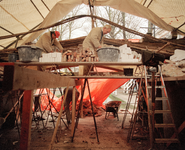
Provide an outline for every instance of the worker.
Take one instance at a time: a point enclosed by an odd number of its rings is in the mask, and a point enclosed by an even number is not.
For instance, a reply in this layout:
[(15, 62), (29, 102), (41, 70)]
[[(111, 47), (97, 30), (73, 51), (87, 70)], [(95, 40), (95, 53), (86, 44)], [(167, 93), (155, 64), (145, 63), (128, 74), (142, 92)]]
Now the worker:
[[(67, 95), (66, 100), (64, 104), (66, 115), (67, 123), (69, 126), (72, 117), (71, 116), (70, 109), (69, 109), (71, 101), (72, 102), (73, 88), (74, 87), (69, 87)], [(78, 101), (79, 93), (77, 89), (75, 87), (75, 111), (76, 109), (76, 102)], [(65, 87), (64, 91), (64, 95), (65, 95), (66, 89)]]
[(94, 55), (98, 56), (97, 55), (96, 50), (103, 47), (103, 35), (104, 35), (110, 32), (111, 31), (111, 27), (110, 25), (106, 25), (103, 27), (99, 27), (93, 28), (84, 40), (83, 43), (83, 53), (87, 51), (92, 51)]
[[(45, 33), (40, 37), (40, 38), (36, 44), (36, 46), (37, 46), (43, 49), (43, 52), (48, 53), (50, 53), (56, 51), (56, 52), (58, 51), (62, 53), (63, 52), (63, 48), (56, 38), (58, 38), (60, 36), (60, 32), (58, 31), (50, 31)], [(54, 50), (56, 49), (56, 46), (58, 50)]]

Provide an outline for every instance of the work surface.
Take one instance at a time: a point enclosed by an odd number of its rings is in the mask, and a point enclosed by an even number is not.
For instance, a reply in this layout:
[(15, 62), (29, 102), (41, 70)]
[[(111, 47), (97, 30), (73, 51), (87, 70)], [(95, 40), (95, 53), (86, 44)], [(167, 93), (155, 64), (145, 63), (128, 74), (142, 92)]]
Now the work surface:
[(137, 65), (142, 65), (142, 63), (140, 62), (32, 62), (28, 63), (16, 62), (15, 64), (19, 65), (20, 66), (30, 66), (41, 65), (45, 66), (54, 65), (66, 66), (72, 66), (87, 65), (91, 65), (93, 64), (97, 66), (108, 65), (132, 65), (136, 66)]
[[(79, 66), (88, 65), (92, 66), (105, 68), (109, 69), (113, 69), (118, 70), (123, 69), (123, 67), (127, 67), (126, 68), (130, 67), (134, 67), (141, 66), (142, 64), (142, 62), (108, 62), (60, 62), (52, 63), (48, 62), (48, 63), (35, 62), (27, 63), (17, 62), (16, 65), (21, 66), (40, 66), (38, 65), (45, 66), (55, 66), (63, 68), (70, 67), (75, 67)], [(96, 78), (103, 79), (111, 79), (109, 78), (117, 79), (121, 78), (136, 79), (141, 77), (135, 76), (103, 76), (99, 76), (95, 75), (97, 76), (75, 76), (71, 77), (74, 79), (77, 78), (81, 79), (86, 78), (93, 79), (91, 78), (98, 79)], [(176, 77), (164, 77), (164, 80), (167, 81), (176, 81), (185, 80), (185, 76), (178, 76)]]

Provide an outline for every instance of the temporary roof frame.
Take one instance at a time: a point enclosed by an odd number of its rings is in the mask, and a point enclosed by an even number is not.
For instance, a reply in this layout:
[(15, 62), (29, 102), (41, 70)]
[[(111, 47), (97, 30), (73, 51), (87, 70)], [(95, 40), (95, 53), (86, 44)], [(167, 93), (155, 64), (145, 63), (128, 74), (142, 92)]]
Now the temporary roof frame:
[[(1, 21), (0, 26), (3, 28), (0, 28), (0, 35), (2, 36), (14, 34), (28, 31), (32, 28), (38, 24), (42, 23), (38, 28), (42, 28), (55, 23), (60, 20), (66, 15), (75, 7), (79, 5), (84, 4), (89, 5), (89, 1), (95, 6), (109, 6), (115, 9), (131, 14), (148, 19), (151, 22), (157, 26), (168, 31), (178, 31), (178, 33), (185, 34), (185, 24), (184, 20), (185, 20), (184, 14), (185, 8), (184, 10), (185, 5), (182, 0), (171, 0), (169, 3), (169, 0), (154, 0), (156, 1), (150, 0), (99, 0), (55, 0), (51, 1), (47, 0), (36, 1), (32, 0), (16, 0), (12, 2), (11, 0), (2, 1), (0, 1), (0, 19)], [(28, 35), (23, 38), (17, 42), (18, 46), (25, 43), (30, 42), (37, 38), (42, 32), (31, 34), (28, 39)], [(8, 39), (4, 39), (0, 40), (0, 49), (5, 48), (9, 45), (12, 45), (9, 47), (16, 47), (12, 44), (9, 44), (16, 40), (13, 38)]]

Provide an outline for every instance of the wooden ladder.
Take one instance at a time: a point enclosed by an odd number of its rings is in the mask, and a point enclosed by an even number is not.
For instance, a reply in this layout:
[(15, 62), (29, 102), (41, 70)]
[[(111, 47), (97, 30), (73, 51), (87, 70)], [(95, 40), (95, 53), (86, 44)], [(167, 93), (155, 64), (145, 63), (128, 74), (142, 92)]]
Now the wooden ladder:
[[(134, 113), (138, 110), (136, 109), (139, 97), (140, 96), (138, 90), (139, 92), (141, 88), (141, 86), (140, 82), (141, 82), (144, 75), (142, 74), (143, 72), (143, 66), (137, 66), (134, 73), (136, 77), (137, 76), (138, 76), (141, 78), (136, 80), (136, 79), (129, 80), (131, 81), (130, 91), (129, 89), (128, 95), (129, 94), (126, 106), (125, 112), (123, 117), (122, 126), (122, 130), (124, 127), (124, 125), (128, 112), (132, 115), (131, 120), (133, 120), (134, 116)], [(137, 90), (136, 100), (135, 98), (133, 113), (131, 114), (129, 111), (129, 109), (131, 101), (134, 91), (135, 87), (138, 91)], [(130, 123), (130, 125), (131, 131), (133, 127)], [(130, 136), (131, 136), (129, 133), (129, 138), (128, 142), (130, 140)]]
[[(148, 122), (150, 141), (150, 146), (153, 150), (155, 142), (156, 143), (161, 143), (166, 144), (166, 148), (167, 147), (172, 143), (179, 143), (179, 147), (180, 145), (180, 143), (178, 139), (178, 133), (176, 128), (174, 122), (171, 110), (165, 85), (164, 80), (162, 75), (162, 71), (160, 66), (153, 68), (159, 71), (147, 71), (146, 66), (144, 66), (145, 78), (145, 85), (147, 104), (148, 118)], [(167, 121), (171, 120), (170, 123), (167, 123), (163, 121), (165, 120), (161, 121), (164, 123), (158, 123), (157, 117), (156, 113), (157, 114), (162, 116), (162, 118), (169, 117)], [(166, 129), (167, 130), (172, 130), (172, 127), (176, 135), (176, 137), (175, 138), (170, 136), (171, 137), (167, 137), (167, 134), (165, 134)], [(156, 105), (156, 101), (161, 102), (163, 106), (162, 105), (163, 108), (161, 110), (157, 110), (155, 109)], [(156, 97), (156, 90), (158, 90), (161, 89), (162, 95), (161, 97)], [(161, 132), (158, 132), (160, 131), (164, 132), (164, 137)], [(151, 73), (151, 75), (148, 74)], [(165, 105), (166, 108), (164, 108)], [(159, 135), (156, 134), (159, 133)]]
[[(134, 88), (137, 84), (138, 85), (137, 87), (137, 91), (134, 104), (133, 111), (131, 115), (130, 124), (127, 137), (127, 142), (128, 142), (133, 139), (133, 136), (136, 129), (136, 125), (137, 119), (141, 120), (143, 123), (143, 119), (139, 116), (138, 116), (141, 111), (139, 111), (139, 107), (142, 94), (142, 85), (144, 78), (144, 73), (143, 75), (144, 71), (143, 66), (138, 66), (135, 71), (135, 75), (136, 74), (141, 78), (136, 79), (138, 80), (132, 80), (135, 82), (133, 82), (131, 87), (132, 87), (130, 91), (126, 107), (126, 110), (128, 110), (133, 93)], [(126, 113), (123, 118), (122, 127), (122, 129), (126, 118)], [(138, 70), (137, 74), (136, 72), (138, 68)]]

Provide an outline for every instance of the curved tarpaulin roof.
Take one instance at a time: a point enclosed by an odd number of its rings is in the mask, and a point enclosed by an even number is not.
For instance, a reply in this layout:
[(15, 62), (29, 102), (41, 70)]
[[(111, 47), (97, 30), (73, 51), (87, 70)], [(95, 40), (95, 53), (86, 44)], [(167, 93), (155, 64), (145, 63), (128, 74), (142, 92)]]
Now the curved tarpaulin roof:
[[(81, 4), (88, 4), (88, 0), (44, 0), (37, 1), (35, 0), (0, 0), (0, 36), (4, 36), (19, 33), (26, 32), (32, 29), (41, 23), (39, 27), (45, 27), (55, 23), (60, 20), (69, 13), (72, 9)], [(180, 31), (185, 32), (185, 27), (184, 22), (185, 18), (184, 13), (185, 15), (185, 4), (183, 0), (157, 0), (153, 1), (149, 0), (94, 0), (94, 6), (109, 6), (127, 13), (141, 17), (149, 20), (157, 26), (161, 28), (166, 30), (171, 31), (175, 28), (179, 28)], [(38, 32), (36, 33), (30, 34), (24, 37), (23, 40), (20, 40), (17, 45), (19, 46), (25, 42), (30, 42), (37, 38), (42, 32)], [(5, 38), (2, 40), (0, 40), (0, 50), (7, 46), (11, 43), (17, 39), (14, 37), (12, 38)], [(13, 44), (12, 47), (16, 47)]]

